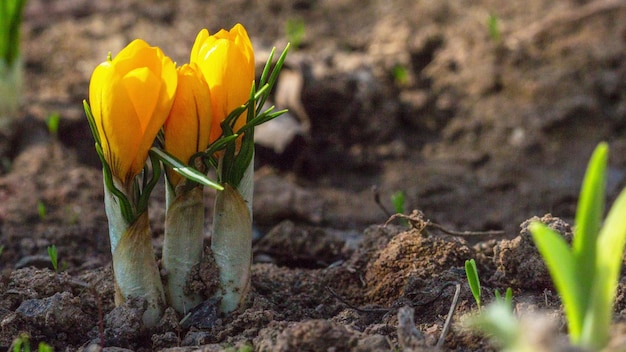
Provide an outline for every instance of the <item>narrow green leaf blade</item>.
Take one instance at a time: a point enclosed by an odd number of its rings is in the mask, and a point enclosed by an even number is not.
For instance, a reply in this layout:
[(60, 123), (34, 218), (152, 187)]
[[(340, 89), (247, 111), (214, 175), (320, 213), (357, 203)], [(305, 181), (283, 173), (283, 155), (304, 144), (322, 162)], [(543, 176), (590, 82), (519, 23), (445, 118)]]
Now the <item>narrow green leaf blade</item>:
[(172, 168), (176, 172), (188, 179), (203, 185), (211, 187), (221, 191), (223, 187), (214, 181), (210, 180), (203, 174), (197, 170), (185, 164), (170, 154), (164, 151), (154, 147), (149, 150), (160, 160), (165, 164)]
[(478, 274), (476, 264), (474, 259), (465, 261), (465, 269), (468, 282), (473, 295), (478, 306), (480, 309), (481, 303), (481, 288)]
[(598, 238), (596, 270), (590, 304), (586, 313), (582, 340), (584, 346), (593, 350), (600, 350), (605, 347), (608, 341), (615, 297), (622, 264), (622, 258), (626, 241), (626, 190), (623, 190), (613, 205), (608, 215)]
[(575, 258), (568, 245), (561, 235), (542, 223), (535, 222), (530, 225), (530, 230), (534, 241), (545, 262), (552, 279), (564, 305), (571, 342), (576, 342), (580, 339), (582, 331), (584, 312), (580, 294), (578, 273), (576, 271), (576, 265)]
[(582, 298), (584, 302), (589, 302), (589, 296), (591, 293), (591, 286), (594, 280), (594, 273), (597, 239), (604, 211), (606, 176), (606, 168), (608, 156), (608, 147), (606, 143), (600, 143), (593, 152), (588, 165), (581, 189), (577, 210), (575, 222), (576, 226), (572, 246), (574, 255), (576, 259), (580, 281), (584, 285)]

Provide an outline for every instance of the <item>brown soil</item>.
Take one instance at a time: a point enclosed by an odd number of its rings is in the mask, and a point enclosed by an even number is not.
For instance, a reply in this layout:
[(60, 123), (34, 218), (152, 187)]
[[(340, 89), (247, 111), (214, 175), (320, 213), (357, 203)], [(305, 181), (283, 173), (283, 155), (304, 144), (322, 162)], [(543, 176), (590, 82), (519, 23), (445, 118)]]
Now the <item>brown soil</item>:
[[(28, 86), (22, 116), (0, 139), (0, 269), (0, 349), (5, 350), (20, 332), (28, 332), (34, 341), (46, 341), (58, 351), (96, 350), (103, 341), (107, 351), (217, 351), (247, 344), (259, 351), (368, 351), (432, 349), (439, 338), (458, 282), (461, 286), (460, 300), (443, 348), (457, 351), (494, 350), (488, 339), (460, 327), (461, 317), (477, 310), (464, 276), (463, 261), (475, 257), (484, 287), (484, 302), (492, 301), (494, 290), (512, 287), (518, 312), (548, 311), (556, 320), (549, 325), (560, 339), (565, 333), (559, 300), (524, 223), (529, 217), (552, 214), (541, 219), (569, 237), (580, 183), (590, 153), (599, 141), (609, 141), (611, 148), (608, 189), (610, 202), (626, 184), (626, 4), (620, 0), (571, 1), (531, 0), (522, 2), (429, 0), (363, 1), (247, 1), (29, 0), (22, 39)], [(311, 128), (292, 139), (281, 153), (267, 145), (258, 148), (254, 215), (259, 235), (255, 241), (252, 286), (246, 305), (228, 317), (218, 317), (210, 301), (186, 321), (169, 310), (157, 328), (149, 331), (141, 327), (141, 301), (114, 307), (110, 249), (103, 200), (101, 170), (80, 102), (87, 96), (90, 73), (101, 60), (138, 36), (162, 48), (179, 63), (185, 62), (197, 31), (207, 26), (212, 32), (241, 21), (249, 30), (260, 63), (272, 45), (282, 49), (290, 36), (285, 30), (287, 21), (304, 22), (305, 35), (298, 48), (292, 51), (275, 99), (279, 108), (290, 108), (294, 123)], [(397, 219), (384, 227), (387, 216), (376, 203), (371, 187), (377, 186), (383, 206), (391, 208), (389, 196), (400, 189), (406, 194), (408, 210), (419, 209), (433, 222), (453, 231), (503, 230), (498, 236), (453, 236), (432, 227), (410, 228)], [(162, 186), (156, 189), (150, 207), (155, 255), (160, 258), (163, 235), (164, 197)], [(616, 306), (615, 342), (625, 337), (626, 279), (621, 280)], [(53, 112), (61, 115), (58, 139), (49, 136), (44, 120)], [(61, 273), (52, 271), (45, 248), (54, 244), (58, 248)], [(491, 13), (499, 19), (499, 39), (489, 36), (487, 20)], [(212, 204), (214, 193), (207, 191), (207, 204)], [(213, 210), (207, 209), (207, 231)]]

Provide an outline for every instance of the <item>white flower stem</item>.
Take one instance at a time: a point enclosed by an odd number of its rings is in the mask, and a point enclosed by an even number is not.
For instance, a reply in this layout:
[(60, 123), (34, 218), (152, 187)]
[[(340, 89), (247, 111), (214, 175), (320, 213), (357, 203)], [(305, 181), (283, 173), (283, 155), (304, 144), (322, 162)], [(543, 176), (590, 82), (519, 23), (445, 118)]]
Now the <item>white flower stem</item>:
[[(115, 282), (115, 304), (119, 306), (129, 298), (142, 298), (146, 300), (147, 306), (143, 316), (143, 322), (146, 327), (153, 327), (157, 325), (162, 314), (165, 301), (164, 292), (155, 258), (151, 240), (151, 234), (148, 213), (147, 211), (141, 214), (129, 225), (121, 213), (118, 199), (105, 185), (104, 189), (105, 197), (105, 206), (109, 224), (109, 232), (111, 244), (113, 267)], [(118, 187), (121, 183), (114, 178), (114, 183), (118, 189), (125, 193), (122, 187)]]
[(200, 262), (203, 250), (204, 207), (202, 187), (195, 187), (188, 191), (176, 192), (168, 185), (166, 188), (167, 208), (165, 224), (165, 235), (163, 249), (162, 264), (167, 276), (166, 285), (166, 294), (169, 304), (179, 312), (185, 314), (192, 308), (202, 302), (202, 297), (196, 293), (185, 294), (185, 290), (192, 267)]

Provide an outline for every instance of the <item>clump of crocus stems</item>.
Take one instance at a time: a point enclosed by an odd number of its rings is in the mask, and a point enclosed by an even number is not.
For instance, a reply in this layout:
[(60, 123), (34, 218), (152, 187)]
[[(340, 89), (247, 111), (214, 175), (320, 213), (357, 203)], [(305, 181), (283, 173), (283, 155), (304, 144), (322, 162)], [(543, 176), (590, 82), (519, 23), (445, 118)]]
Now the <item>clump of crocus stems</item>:
[(18, 110), (21, 100), (23, 81), (23, 63), (21, 57), (19, 48), (20, 32), (20, 27), (22, 20), (22, 14), (27, 0), (4, 0), (0, 2), (0, 128), (4, 127), (13, 119)]
[[(221, 300), (220, 311), (226, 313), (236, 309), (245, 297), (250, 283), (250, 268), (252, 257), (252, 195), (253, 191), (254, 127), (283, 113), (260, 109), (274, 84), (286, 55), (286, 49), (270, 73), (271, 56), (268, 61), (257, 89), (254, 84), (254, 54), (247, 34), (242, 25), (236, 25), (229, 31), (222, 30), (211, 37), (205, 29), (199, 33), (191, 53), (191, 65), (197, 65), (209, 86), (213, 116), (210, 129), (210, 148), (191, 157), (189, 165), (205, 170), (211, 167), (217, 168), (218, 182), (225, 188), (217, 193), (215, 201), (213, 229), (211, 241), (211, 252), (219, 270), (220, 290), (214, 295)], [(185, 218), (169, 215), (175, 212), (183, 212), (182, 203), (173, 202), (168, 204), (163, 263), (166, 269), (168, 291), (172, 301), (182, 297), (179, 302), (171, 303), (182, 314), (198, 302), (198, 295), (190, 292), (187, 286), (188, 274), (192, 266), (200, 262), (197, 254), (181, 253), (191, 247), (201, 248), (203, 216)], [(190, 185), (186, 180), (184, 190), (174, 192), (179, 202), (185, 200), (184, 211), (198, 214), (204, 211), (200, 193), (193, 195), (190, 190)], [(166, 124), (164, 143), (166, 152), (175, 152), (168, 147), (168, 128), (171, 120), (172, 127), (177, 125), (178, 114), (171, 114)], [(182, 270), (170, 271), (173, 262), (186, 267)], [(177, 279), (172, 276), (181, 273), (185, 274)], [(171, 182), (167, 187), (170, 193), (173, 188)], [(185, 161), (188, 153), (180, 156)], [(196, 147), (189, 145), (189, 151)], [(186, 258), (182, 265), (180, 258)]]

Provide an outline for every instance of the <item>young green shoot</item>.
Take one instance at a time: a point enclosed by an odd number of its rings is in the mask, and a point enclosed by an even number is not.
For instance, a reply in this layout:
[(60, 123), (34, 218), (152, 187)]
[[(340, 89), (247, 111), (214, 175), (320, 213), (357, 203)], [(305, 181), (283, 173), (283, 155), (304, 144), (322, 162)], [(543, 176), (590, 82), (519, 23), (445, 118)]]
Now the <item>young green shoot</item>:
[(561, 235), (544, 224), (539, 222), (531, 224), (530, 229), (535, 243), (545, 262), (564, 307), (568, 328), (570, 341), (573, 345), (592, 350), (601, 350), (607, 345), (613, 312), (613, 304), (616, 295), (626, 237), (626, 190), (622, 191), (614, 203), (602, 226), (602, 218), (604, 210), (608, 148), (607, 143), (601, 143), (594, 151), (586, 172), (580, 194), (575, 221), (576, 225), (571, 246), (565, 241)]
[(299, 48), (299, 47), (303, 40), (305, 36), (305, 22), (301, 19), (288, 19), (285, 24), (285, 29), (286, 35), (288, 40), (295, 49)]
[[(405, 202), (405, 196), (404, 192), (400, 191), (396, 191), (398, 192), (393, 193), (390, 198), (395, 212), (398, 214), (405, 214), (406, 209)], [(405, 226), (409, 226), (409, 222), (405, 219), (401, 219), (401, 221)]]
[(396, 213), (403, 214), (405, 213), (405, 197), (404, 192), (400, 191), (397, 191), (391, 195), (391, 201), (393, 206)]
[(409, 84), (409, 71), (406, 66), (404, 66), (399, 64), (395, 66), (394, 65), (392, 73), (394, 78), (395, 83), (400, 86), (405, 86)]
[[(27, 333), (23, 333), (13, 340), (11, 350), (13, 352), (31, 352), (30, 339), (29, 335)], [(38, 346), (38, 352), (54, 352), (53, 348), (49, 345), (41, 341)]]
[(50, 260), (55, 272), (59, 273), (58, 266), (58, 254), (57, 249), (55, 245), (47, 246), (47, 250), (49, 257)]
[(42, 200), (38, 200), (37, 205), (37, 212), (40, 219), (41, 220), (45, 220), (45, 219), (47, 215), (47, 209), (45, 204)]
[(479, 309), (481, 308), (481, 286), (478, 273), (476, 264), (474, 259), (470, 259), (465, 261), (465, 269), (468, 282), (473, 296), (476, 302)]
[(57, 140), (58, 138), (58, 130), (60, 119), (60, 114), (58, 113), (51, 113), (45, 120), (48, 131), (53, 140)]
[(490, 38), (496, 43), (499, 43), (501, 38), (501, 33), (500, 31), (498, 18), (496, 15), (492, 14), (488, 17), (487, 21), (487, 25)]
[(489, 336), (501, 351), (516, 352), (527, 352), (536, 351), (537, 347), (532, 339), (527, 338), (524, 328), (506, 302), (497, 300), (486, 306), (486, 308), (477, 315), (471, 315), (462, 323), (467, 327), (471, 329), (478, 330)]
[(513, 308), (512, 295), (512, 290), (509, 286), (505, 291), (505, 295), (506, 296), (502, 297), (500, 292), (497, 288), (495, 291), (495, 301), (499, 302), (503, 302), (512, 309)]

